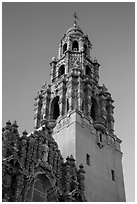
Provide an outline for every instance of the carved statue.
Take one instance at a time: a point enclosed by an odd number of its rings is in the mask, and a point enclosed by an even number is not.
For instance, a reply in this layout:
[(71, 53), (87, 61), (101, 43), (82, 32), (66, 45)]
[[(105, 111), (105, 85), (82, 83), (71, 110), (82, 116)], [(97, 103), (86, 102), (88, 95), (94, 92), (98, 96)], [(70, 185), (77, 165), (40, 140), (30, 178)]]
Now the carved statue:
[(43, 149), (43, 153), (42, 160), (43, 162), (47, 162), (48, 160), (48, 155), (49, 149), (48, 144), (48, 140), (45, 140), (45, 143), (42, 145)]

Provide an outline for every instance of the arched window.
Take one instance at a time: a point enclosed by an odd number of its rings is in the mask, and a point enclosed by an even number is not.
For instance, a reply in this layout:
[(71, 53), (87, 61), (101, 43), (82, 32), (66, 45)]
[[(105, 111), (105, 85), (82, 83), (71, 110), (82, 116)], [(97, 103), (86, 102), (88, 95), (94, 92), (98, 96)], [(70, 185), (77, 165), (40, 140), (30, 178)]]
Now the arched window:
[(66, 42), (63, 46), (63, 54), (67, 49), (67, 44)]
[(47, 194), (48, 190), (52, 188), (50, 181), (46, 176), (42, 175), (38, 175), (38, 177), (36, 179), (32, 181), (28, 187), (25, 195), (25, 199), (24, 202), (44, 202), (48, 201), (47, 198)]
[(84, 44), (84, 51), (87, 55), (87, 46), (88, 45)]
[(59, 117), (60, 113), (59, 104), (59, 96), (57, 96), (52, 100), (51, 107), (51, 119), (55, 119), (55, 120)]
[(94, 122), (96, 120), (97, 114), (97, 102), (96, 101), (92, 96), (91, 101), (92, 103), (90, 115)]
[(78, 51), (79, 50), (79, 46), (77, 41), (73, 41), (72, 48), (73, 51)]
[(25, 202), (43, 202), (47, 200), (47, 196), (46, 187), (42, 180), (40, 179), (38, 179), (33, 182), (31, 184), (27, 190), (25, 198)]
[(86, 67), (85, 74), (89, 76), (91, 76), (91, 70), (89, 66), (87, 65)]
[(58, 73), (58, 77), (59, 77), (65, 73), (65, 66), (63, 65), (62, 64), (59, 68)]
[(47, 200), (47, 197), (44, 184), (43, 183), (39, 178), (38, 180), (36, 180), (34, 184), (33, 193), (32, 202), (43, 202)]

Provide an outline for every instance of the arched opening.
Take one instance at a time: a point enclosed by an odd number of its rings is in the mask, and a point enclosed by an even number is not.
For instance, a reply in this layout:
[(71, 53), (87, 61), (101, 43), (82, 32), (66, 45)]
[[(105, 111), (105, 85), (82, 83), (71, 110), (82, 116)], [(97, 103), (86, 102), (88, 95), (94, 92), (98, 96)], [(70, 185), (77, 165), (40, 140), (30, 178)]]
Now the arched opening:
[(84, 51), (87, 55), (87, 46), (88, 45), (84, 44)]
[(96, 101), (92, 96), (91, 101), (92, 103), (90, 115), (94, 122), (96, 120), (97, 114), (97, 102)]
[(89, 76), (91, 76), (91, 70), (89, 66), (87, 65), (86, 67), (85, 74)]
[(67, 44), (66, 42), (63, 46), (63, 52), (64, 54), (67, 49)]
[(58, 77), (62, 76), (65, 72), (65, 66), (63, 65), (62, 64), (59, 68), (58, 73)]
[(28, 187), (25, 195), (25, 200), (23, 201), (28, 202), (43, 202), (48, 201), (47, 195), (50, 188), (51, 190), (52, 186), (51, 183), (47, 176), (40, 174), (35, 178), (36, 179), (32, 181)]
[(73, 51), (78, 51), (79, 50), (79, 46), (77, 41), (73, 41), (72, 48)]
[(33, 194), (32, 201), (35, 202), (43, 202), (47, 200), (47, 192), (45, 190), (45, 186), (43, 182), (41, 182), (43, 181), (39, 179), (35, 181), (33, 190)]
[(51, 119), (55, 119), (55, 120), (59, 117), (60, 113), (59, 104), (59, 96), (57, 96), (52, 100), (51, 107)]

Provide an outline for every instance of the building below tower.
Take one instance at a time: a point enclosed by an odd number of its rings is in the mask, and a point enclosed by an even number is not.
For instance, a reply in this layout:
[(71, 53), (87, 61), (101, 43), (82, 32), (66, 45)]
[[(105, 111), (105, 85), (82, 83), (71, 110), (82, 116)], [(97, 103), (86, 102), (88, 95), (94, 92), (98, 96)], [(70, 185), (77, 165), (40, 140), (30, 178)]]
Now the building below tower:
[(52, 136), (52, 130), (53, 122), (47, 122), (39, 129), (38, 129), (29, 135), (25, 130), (21, 137), (18, 132), (18, 127), (16, 122), (12, 124), (8, 121), (3, 129), (3, 149), (2, 172), (2, 194), (3, 202), (65, 202), (82, 202), (86, 201), (84, 193), (85, 186), (84, 183), (84, 172), (83, 165), (80, 165), (79, 168), (76, 167), (75, 160), (72, 155), (71, 155), (66, 158), (66, 162), (64, 162), (57, 144)]

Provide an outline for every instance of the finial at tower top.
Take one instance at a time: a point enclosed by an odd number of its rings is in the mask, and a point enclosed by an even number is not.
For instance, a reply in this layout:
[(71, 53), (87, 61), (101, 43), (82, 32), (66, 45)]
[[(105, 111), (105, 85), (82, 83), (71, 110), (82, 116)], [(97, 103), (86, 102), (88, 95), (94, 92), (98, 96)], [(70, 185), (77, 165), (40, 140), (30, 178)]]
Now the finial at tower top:
[(74, 22), (74, 24), (77, 24), (76, 19), (79, 20), (79, 19), (76, 12), (73, 14), (73, 15), (75, 19)]

